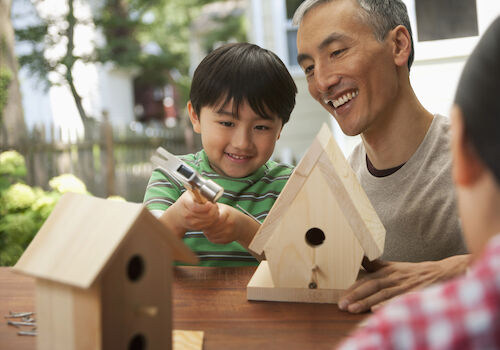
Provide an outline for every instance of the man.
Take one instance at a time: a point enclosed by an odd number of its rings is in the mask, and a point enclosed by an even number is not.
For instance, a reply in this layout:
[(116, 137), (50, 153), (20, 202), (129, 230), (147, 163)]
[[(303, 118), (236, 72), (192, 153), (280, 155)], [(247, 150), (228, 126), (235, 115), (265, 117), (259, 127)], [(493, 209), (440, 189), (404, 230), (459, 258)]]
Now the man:
[(377, 308), (385, 301), (399, 294), (459, 275), (465, 271), (468, 261), (456, 210), (455, 196), (451, 178), (451, 157), (449, 153), (449, 122), (447, 118), (429, 113), (420, 103), (414, 93), (409, 80), (409, 72), (413, 59), (413, 50), (411, 30), (405, 5), (399, 0), (306, 0), (295, 12), (294, 22), (299, 25), (297, 36), (298, 61), (306, 75), (310, 94), (336, 119), (344, 133), (348, 135), (361, 135), (362, 141), (352, 153), (349, 161), (387, 230), (385, 249), (381, 260), (369, 262), (365, 259), (364, 266), (370, 273), (349, 288), (339, 302), (339, 308), (355, 313)]

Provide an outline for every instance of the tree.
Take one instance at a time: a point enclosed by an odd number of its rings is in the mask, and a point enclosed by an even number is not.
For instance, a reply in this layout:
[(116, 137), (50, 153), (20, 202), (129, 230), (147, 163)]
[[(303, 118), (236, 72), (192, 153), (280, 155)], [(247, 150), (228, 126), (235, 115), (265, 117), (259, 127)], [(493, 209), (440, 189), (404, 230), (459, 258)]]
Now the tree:
[(20, 90), (17, 75), (17, 63), (14, 51), (14, 32), (10, 18), (10, 13), (12, 0), (0, 0), (0, 122), (1, 136), (0, 134), (1, 143), (6, 146), (12, 145), (26, 138), (27, 133), (23, 115)]
[[(74, 9), (79, 0), (67, 0), (67, 9), (63, 15), (51, 14), (41, 15), (37, 8), (42, 0), (32, 0), (39, 23), (23, 28), (16, 29), (16, 36), (19, 41), (32, 43), (32, 51), (19, 57), (20, 63), (48, 84), (67, 84), (71, 91), (80, 115), (84, 121), (87, 117), (74, 83), (73, 68), (78, 61), (87, 62), (113, 62), (116, 66), (134, 68), (137, 72), (139, 82), (160, 85), (168, 82), (177, 86), (186, 97), (189, 84), (189, 59), (188, 55), (189, 25), (202, 6), (215, 0), (103, 0), (102, 6), (93, 8), (93, 18), (81, 18)], [(75, 31), (78, 26), (92, 26), (105, 37), (104, 44), (96, 45), (96, 50), (85, 55), (75, 53)], [(65, 42), (65, 53), (57, 57), (50, 57), (45, 53), (61, 43)]]

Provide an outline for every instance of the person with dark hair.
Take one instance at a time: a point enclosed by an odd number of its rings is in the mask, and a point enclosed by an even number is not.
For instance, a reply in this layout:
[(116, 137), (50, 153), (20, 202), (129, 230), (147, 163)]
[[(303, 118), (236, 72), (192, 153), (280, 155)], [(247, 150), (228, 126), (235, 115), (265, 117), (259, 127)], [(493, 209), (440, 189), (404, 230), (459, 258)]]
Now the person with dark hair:
[(341, 345), (341, 349), (500, 349), (500, 166), (499, 162), (500, 142), (500, 101), (497, 97), (500, 90), (500, 17), (498, 17), (483, 35), (466, 64), (460, 80), (451, 114), (452, 127), (453, 178), (457, 189), (459, 210), (467, 245), (472, 254), (472, 265), (466, 275), (398, 298), (384, 305)]
[(372, 309), (396, 295), (463, 274), (469, 260), (458, 217), (455, 194), (451, 176), (451, 156), (449, 151), (450, 127), (448, 118), (428, 112), (417, 98), (410, 83), (409, 74), (414, 54), (412, 34), (406, 6), (401, 0), (305, 0), (294, 14), (294, 23), (299, 25), (297, 34), (298, 62), (305, 73), (310, 94), (335, 118), (343, 132), (348, 135), (361, 135), (362, 141), (348, 158), (352, 167), (386, 229), (384, 253), (380, 260), (369, 262), (366, 258), (363, 265), (369, 273), (353, 284), (339, 300), (339, 308), (356, 313)]
[(174, 179), (157, 169), (153, 171), (145, 195), (144, 201), (148, 209), (155, 215), (175, 234), (183, 238), (185, 243), (199, 256), (201, 266), (234, 266), (257, 265), (258, 261), (247, 249), (260, 224), (240, 210), (245, 211), (260, 221), (264, 220), (292, 172), (292, 166), (280, 164), (270, 160), (276, 142), (294, 107), (297, 88), (285, 65), (275, 54), (256, 45), (245, 43), (225, 45), (209, 53), (202, 61), (194, 72), (187, 109), (195, 132), (201, 134), (203, 151), (179, 157), (203, 175), (224, 187), (224, 193), (217, 203), (196, 203), (192, 194)]

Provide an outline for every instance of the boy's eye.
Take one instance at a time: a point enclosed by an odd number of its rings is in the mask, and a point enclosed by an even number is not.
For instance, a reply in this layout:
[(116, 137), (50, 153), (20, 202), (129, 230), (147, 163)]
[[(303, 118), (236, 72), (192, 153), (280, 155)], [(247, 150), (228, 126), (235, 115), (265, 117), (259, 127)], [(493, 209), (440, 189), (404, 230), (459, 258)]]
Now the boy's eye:
[(228, 127), (234, 126), (234, 123), (232, 122), (224, 121), (220, 121), (219, 124), (223, 126)]
[(268, 130), (271, 128), (265, 125), (258, 125), (254, 127), (256, 128), (254, 129), (261, 130)]

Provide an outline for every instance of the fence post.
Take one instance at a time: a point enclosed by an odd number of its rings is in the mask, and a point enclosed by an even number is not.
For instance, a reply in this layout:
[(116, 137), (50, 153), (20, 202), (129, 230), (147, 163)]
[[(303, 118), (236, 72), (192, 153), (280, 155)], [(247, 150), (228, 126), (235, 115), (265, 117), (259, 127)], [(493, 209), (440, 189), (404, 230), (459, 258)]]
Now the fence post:
[(104, 142), (106, 158), (106, 178), (107, 192), (107, 196), (115, 195), (115, 167), (113, 137), (113, 131), (112, 126), (109, 120), (108, 112), (105, 110), (103, 113), (103, 120)]

